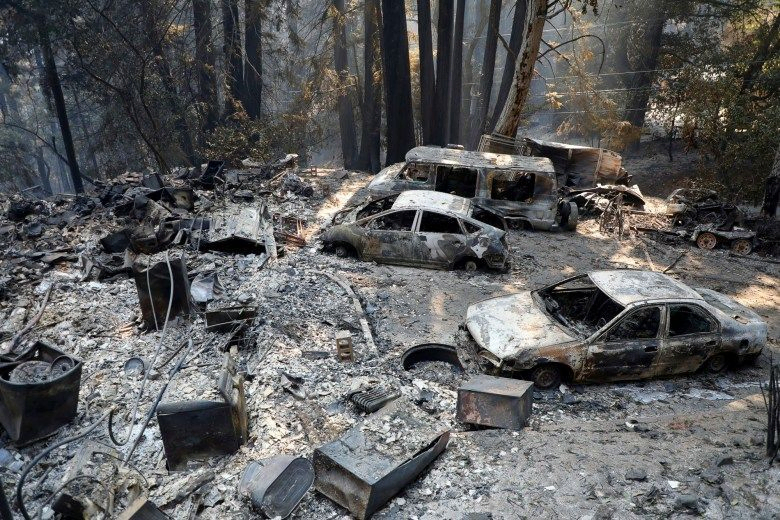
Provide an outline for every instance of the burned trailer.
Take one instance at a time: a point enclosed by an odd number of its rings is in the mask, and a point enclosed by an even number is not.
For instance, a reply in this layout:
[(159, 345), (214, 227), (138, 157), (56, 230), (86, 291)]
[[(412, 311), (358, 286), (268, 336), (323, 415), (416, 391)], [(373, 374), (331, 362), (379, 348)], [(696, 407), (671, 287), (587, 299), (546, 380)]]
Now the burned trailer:
[(523, 155), (548, 158), (554, 166), (559, 185), (580, 188), (594, 187), (598, 184), (606, 184), (627, 185), (630, 181), (630, 177), (622, 165), (622, 156), (614, 151), (605, 149), (529, 138), (525, 138)]
[(481, 209), (468, 199), (443, 193), (427, 191), (407, 191), (397, 196), (389, 209), (352, 222), (333, 226), (324, 232), (321, 238), (326, 248), (332, 250), (339, 256), (355, 255), (364, 261), (445, 269), (462, 269), (474, 271), (481, 267), (502, 270), (508, 266), (509, 252), (504, 231), (484, 222), (485, 218), (479, 214)]
[(519, 373), (530, 377), (539, 388), (554, 388), (564, 379), (580, 382), (624, 381), (690, 373), (703, 369), (717, 373), (730, 365), (754, 361), (760, 354), (767, 341), (767, 325), (757, 314), (726, 296), (707, 289), (693, 289), (661, 273), (631, 270), (611, 270), (579, 275), (538, 290), (507, 295), (483, 301), (468, 307), (466, 321), (467, 328), (481, 349), (481, 355), (499, 372)]
[(381, 198), (409, 190), (428, 190), (447, 193), (471, 199), (477, 204), (501, 215), (511, 226), (539, 230), (575, 230), (578, 220), (578, 212), (576, 205), (563, 200), (559, 191), (559, 185), (552, 162), (545, 158), (526, 157), (514, 155), (469, 151), (451, 147), (443, 148), (423, 146), (414, 148), (407, 153), (406, 162), (388, 166), (375, 177), (367, 188), (372, 198)]

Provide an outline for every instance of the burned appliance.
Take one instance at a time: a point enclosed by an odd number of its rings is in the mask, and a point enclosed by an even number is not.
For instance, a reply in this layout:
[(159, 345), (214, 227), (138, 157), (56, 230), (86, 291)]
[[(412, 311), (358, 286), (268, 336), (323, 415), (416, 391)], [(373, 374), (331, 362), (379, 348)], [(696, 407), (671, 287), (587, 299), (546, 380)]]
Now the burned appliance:
[(41, 342), (36, 342), (31, 348), (16, 357), (2, 356), (0, 360), (0, 422), (16, 445), (25, 445), (53, 434), (60, 428), (72, 420), (76, 416), (82, 369), (82, 363), (60, 351)]
[(533, 382), (508, 378), (480, 375), (472, 378), (458, 389), (457, 412), (457, 419), (462, 422), (493, 427), (521, 430), (527, 423), (532, 412), (533, 394)]
[[(159, 262), (145, 269), (134, 266), (133, 272), (144, 322), (149, 329), (154, 328), (158, 330), (162, 328), (167, 315), (171, 318), (181, 315), (189, 315), (191, 311), (190, 300), (190, 286), (187, 274), (186, 259), (183, 254), (180, 258), (171, 259), (167, 262)], [(171, 299), (171, 284), (173, 284), (173, 295)], [(170, 311), (168, 308), (170, 302)]]
[(198, 400), (163, 403), (157, 407), (157, 417), (169, 471), (187, 470), (191, 462), (196, 464), (207, 458), (234, 453), (247, 440), (248, 432), (243, 377), (236, 374), (235, 364), (226, 354), (217, 389), (219, 396), (216, 400)]
[(310, 461), (305, 458), (286, 455), (278, 455), (268, 459), (251, 462), (247, 467), (238, 486), (239, 493), (249, 497), (254, 508), (260, 511), (268, 518), (287, 518), (293, 511), (314, 482), (314, 470)]
[[(426, 413), (405, 399), (398, 399), (366, 419), (363, 423), (352, 428), (340, 438), (315, 450), (313, 457), (315, 472), (315, 487), (318, 491), (349, 510), (353, 516), (361, 520), (368, 518), (402, 489), (420, 475), (445, 449), (449, 439), (449, 430), (441, 426)], [(393, 425), (389, 430), (382, 428), (387, 424)]]

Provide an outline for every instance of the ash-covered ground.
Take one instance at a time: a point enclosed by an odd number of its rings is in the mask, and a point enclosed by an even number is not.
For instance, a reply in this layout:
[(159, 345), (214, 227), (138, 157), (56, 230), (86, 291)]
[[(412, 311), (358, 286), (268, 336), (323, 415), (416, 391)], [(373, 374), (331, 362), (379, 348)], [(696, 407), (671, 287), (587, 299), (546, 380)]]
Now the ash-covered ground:
[[(380, 265), (323, 254), (316, 237), (337, 210), (360, 199), (369, 176), (351, 172), (308, 170), (300, 176), (315, 188), (312, 197), (297, 196), (265, 180), (241, 188), (253, 193), (254, 201), (203, 191), (193, 213), (207, 207), (267, 203), (271, 211), (305, 220), (306, 246), (287, 245), (282, 257), (192, 251), (187, 245), (171, 247), (169, 254), (186, 253), (188, 273), (217, 271), (223, 290), (216, 304), (255, 304), (259, 310), (245, 344), (232, 354), (244, 375), (250, 438), (236, 454), (210, 459), (203, 467), (169, 474), (156, 420), (153, 416), (130, 460), (131, 468), (105, 478), (103, 484), (148, 492), (149, 499), (174, 519), (259, 517), (235, 488), (248, 462), (282, 454), (310, 457), (314, 449), (339, 437), (364, 417), (345, 397), (352, 390), (373, 381), (398, 388), (403, 395), (453, 431), (449, 446), (428, 470), (373, 516), (378, 519), (649, 518), (776, 518), (780, 511), (780, 466), (765, 457), (766, 414), (759, 386), (767, 380), (771, 355), (776, 357), (780, 332), (780, 266), (752, 257), (734, 258), (725, 251), (700, 251), (681, 241), (659, 242), (631, 235), (622, 240), (600, 233), (596, 221), (584, 221), (575, 233), (508, 232), (513, 264), (509, 273), (451, 272)], [(472, 347), (462, 325), (466, 309), (473, 302), (514, 291), (531, 289), (592, 269), (623, 267), (663, 270), (684, 251), (688, 251), (669, 273), (686, 283), (722, 291), (758, 312), (768, 322), (770, 342), (756, 365), (716, 375), (702, 374), (636, 383), (564, 386), (535, 394), (531, 425), (521, 431), (478, 429), (455, 421), (457, 389), (476, 368), (470, 363), (463, 374), (442, 363), (422, 364), (405, 372), (399, 357), (412, 345), (433, 342), (457, 345), (466, 359)], [(10, 496), (23, 467), (45, 447), (76, 433), (114, 407), (113, 431), (119, 441), (135, 435), (189, 339), (197, 356), (189, 359), (168, 387), (162, 402), (198, 399), (213, 392), (227, 336), (205, 332), (203, 314), (171, 320), (164, 332), (142, 330), (135, 282), (124, 274), (101, 280), (83, 277), (83, 260), (100, 255), (99, 238), (127, 223), (99, 204), (81, 216), (72, 207), (84, 201), (63, 200), (57, 205), (46, 201), (21, 222), (3, 222), (2, 291), (0, 314), (5, 349), (35, 314), (50, 285), (54, 286), (42, 317), (22, 341), (42, 340), (84, 362), (77, 418), (51, 438), (16, 449), (4, 433), (0, 454), (5, 492)], [(27, 510), (53, 518), (49, 504), (85, 439), (55, 450), (29, 473), (23, 494)], [(303, 519), (349, 518), (347, 511), (311, 489), (291, 517)], [(127, 429), (142, 377), (122, 368), (129, 357), (151, 360), (159, 346), (159, 365), (149, 374), (133, 430)], [(347, 292), (325, 273), (346, 279), (359, 297), (378, 352), (368, 349), (357, 313)], [(357, 359), (353, 364), (336, 360), (335, 335), (339, 330), (351, 330)], [(101, 486), (79, 481), (70, 490), (95, 501), (94, 518), (106, 500)], [(105, 423), (86, 438), (112, 446)], [(38, 253), (54, 251), (64, 256), (50, 263)], [(287, 390), (290, 376), (303, 380), (294, 393)], [(391, 440), (415, 434), (400, 430)], [(121, 458), (127, 446), (113, 446)]]

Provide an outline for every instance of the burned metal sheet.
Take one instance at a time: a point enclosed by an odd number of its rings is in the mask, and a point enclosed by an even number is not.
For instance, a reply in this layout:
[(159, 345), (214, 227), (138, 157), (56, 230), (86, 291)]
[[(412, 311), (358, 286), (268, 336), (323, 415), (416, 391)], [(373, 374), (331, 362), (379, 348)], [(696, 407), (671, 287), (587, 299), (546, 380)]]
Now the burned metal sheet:
[(117, 520), (170, 520), (169, 516), (160, 511), (158, 507), (144, 496), (141, 496), (131, 503), (125, 511), (118, 515)]
[(448, 363), (463, 371), (463, 366), (459, 358), (455, 347), (450, 345), (435, 343), (427, 343), (414, 346), (408, 349), (402, 356), (401, 361), (404, 370), (409, 370), (418, 363), (423, 362), (427, 362), (440, 361)]
[(197, 183), (201, 186), (208, 189), (213, 189), (216, 183), (222, 176), (225, 165), (225, 161), (219, 160), (212, 160), (207, 163), (207, 166), (200, 178), (198, 179)]
[[(14, 358), (5, 357), (0, 364), (0, 422), (16, 444), (24, 445), (49, 436), (76, 416), (82, 369), (82, 363), (60, 351), (41, 342), (36, 342), (30, 349)], [(49, 367), (43, 374), (36, 368), (36, 375), (26, 373), (22, 376), (18, 372), (22, 366), (32, 366), (28, 363), (34, 363), (38, 367), (45, 365)], [(68, 364), (61, 362), (55, 367), (55, 362), (65, 357), (73, 362)]]
[(268, 249), (272, 247), (268, 240), (273, 241), (273, 227), (270, 215), (265, 204), (258, 207), (243, 207), (236, 213), (225, 213), (215, 214), (211, 216), (209, 228), (201, 231), (197, 230), (192, 230), (194, 243), (198, 244), (200, 250), (239, 254), (269, 254)]
[(157, 408), (157, 417), (169, 471), (187, 470), (191, 462), (197, 464), (211, 457), (235, 453), (248, 437), (246, 406), (242, 376), (236, 374), (235, 366), (226, 354), (225, 362), (217, 387), (222, 400), (204, 400), (161, 403)]
[(249, 464), (243, 474), (238, 486), (239, 493), (249, 497), (253, 506), (268, 518), (286, 518), (290, 515), (313, 484), (315, 476), (313, 466), (308, 459), (286, 455), (279, 455), (260, 461), (254, 461)]
[(449, 431), (442, 427), (429, 415), (405, 399), (399, 399), (367, 418), (363, 423), (352, 428), (340, 438), (315, 450), (313, 460), (316, 475), (315, 489), (347, 509), (358, 519), (368, 518), (407, 485), (420, 475), (446, 447), (449, 437)]
[[(142, 269), (137, 266), (133, 266), (133, 276), (135, 281), (144, 322), (149, 329), (154, 328), (158, 330), (162, 328), (168, 314), (170, 319), (180, 315), (189, 315), (191, 311), (190, 298), (190, 287), (186, 267), (186, 259), (184, 255), (167, 262), (159, 262), (146, 269)], [(173, 291), (173, 295), (171, 300), (171, 287)], [(170, 312), (168, 308), (170, 302)]]
[(457, 412), (456, 416), (459, 421), (479, 425), (517, 430), (521, 429), (527, 424), (532, 412), (533, 394), (533, 383), (528, 381), (499, 377), (480, 375), (472, 378), (458, 389)]

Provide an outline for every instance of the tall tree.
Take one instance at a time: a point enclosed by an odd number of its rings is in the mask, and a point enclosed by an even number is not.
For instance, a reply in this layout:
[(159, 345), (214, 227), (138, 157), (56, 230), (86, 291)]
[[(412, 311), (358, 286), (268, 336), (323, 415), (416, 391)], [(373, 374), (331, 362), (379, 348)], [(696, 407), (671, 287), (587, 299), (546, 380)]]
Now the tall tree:
[(474, 87), (474, 76), (475, 74), (474, 57), (477, 52), (479, 44), (484, 39), (483, 36), (487, 22), (487, 5), (482, 2), (474, 2), (474, 19), (475, 29), (474, 34), (466, 49), (466, 53), (463, 62), (465, 69), (462, 90), (462, 119), (461, 124), (463, 128), (464, 139), (468, 138), (469, 133), (472, 123), (472, 114), (474, 110), (475, 93), (478, 89)]
[(469, 137), (469, 143), (471, 147), (475, 147), (480, 137), (486, 131), (487, 115), (491, 98), (499, 29), (501, 6), (501, 0), (491, 0), (490, 9), (487, 24), (487, 30), (486, 41), (481, 70), (480, 86), (477, 103), (477, 113)]
[(434, 100), (435, 78), (432, 39), (432, 25), (430, 0), (417, 0), (418, 20), (420, 95), (422, 137), (423, 144), (432, 144), (433, 138)]
[(548, 6), (546, 0), (528, 0), (528, 4), (523, 33), (525, 37), (519, 51), (515, 68), (515, 74), (508, 98), (494, 127), (493, 133), (515, 139), (520, 123), (522, 111), (525, 105), (539, 52), (544, 26), (546, 21)]
[(404, 161), (406, 152), (415, 146), (413, 110), (412, 106), (411, 80), (405, 8), (404, 2), (396, 0), (382, 0), (383, 21), (382, 26), (382, 41), (383, 69), (386, 87), (387, 143), (386, 164)]
[(264, 15), (262, 2), (266, 0), (245, 0), (245, 44), (244, 77), (241, 89), (242, 93), (241, 98), (244, 109), (250, 118), (255, 119), (259, 117), (261, 113), (262, 90), (263, 82), (262, 47), (262, 23)]
[(524, 37), (525, 21), (528, 4), (528, 0), (516, 0), (515, 5), (510, 40), (501, 81), (491, 122), (490, 127), (494, 127), (498, 119), (505, 104), (511, 88), (519, 51)]
[(76, 193), (82, 193), (84, 189), (68, 118), (64, 96), (53, 52), (48, 28), (42, 15), (38, 22), (38, 29), (39, 41), (43, 58), (44, 69), (47, 83), (53, 98), (68, 162), (73, 188)]
[(334, 10), (333, 16), (334, 24), (334, 63), (339, 80), (338, 111), (343, 161), (346, 169), (354, 168), (356, 149), (356, 138), (354, 116), (351, 94), (352, 81), (349, 72), (345, 23), (346, 12), (344, 0), (333, 0)]
[(437, 28), (436, 75), (433, 112), (434, 116), (432, 128), (432, 143), (443, 146), (447, 144), (449, 125), (450, 103), (452, 40), (454, 13), (454, 0), (440, 0), (439, 4)]
[(211, 0), (193, 0), (193, 23), (195, 35), (195, 61), (197, 70), (198, 88), (198, 101), (203, 105), (204, 121), (206, 130), (213, 129), (217, 122), (219, 115), (219, 110), (217, 99), (216, 64), (213, 43), (211, 16)]
[(381, 97), (381, 61), (379, 56), (380, 46), (379, 36), (380, 30), (380, 0), (366, 0), (364, 7), (364, 32), (365, 36), (364, 51), (364, 82), (362, 112), (362, 126), (360, 150), (355, 168), (376, 173), (381, 169), (380, 158)]
[(455, 21), (453, 40), (451, 92), (450, 107), (450, 124), (448, 141), (454, 143), (462, 143), (460, 123), (461, 116), (463, 61), (463, 39), (465, 16), (465, 0), (458, 0)]
[(233, 114), (235, 107), (235, 103), (241, 101), (241, 90), (240, 86), (243, 80), (243, 64), (240, 34), (238, 0), (222, 0), (223, 42), (223, 51), (225, 63), (226, 85), (226, 115)]

